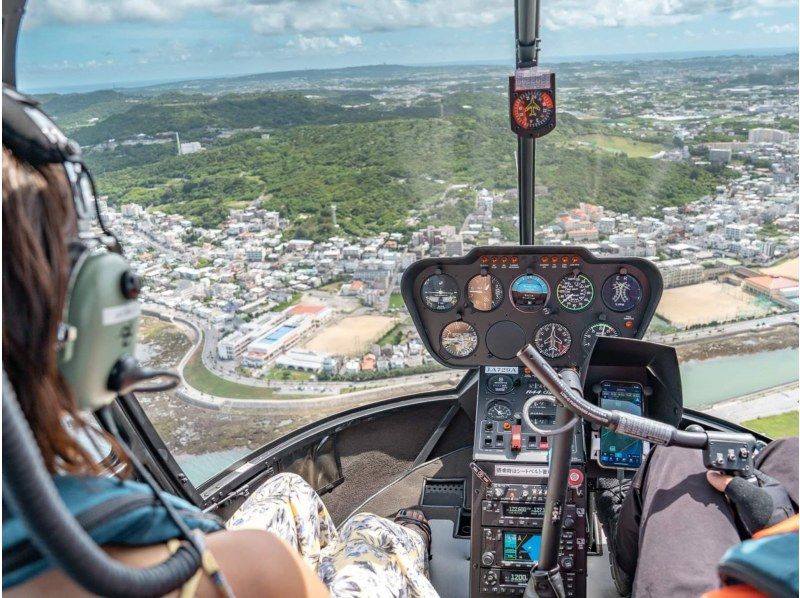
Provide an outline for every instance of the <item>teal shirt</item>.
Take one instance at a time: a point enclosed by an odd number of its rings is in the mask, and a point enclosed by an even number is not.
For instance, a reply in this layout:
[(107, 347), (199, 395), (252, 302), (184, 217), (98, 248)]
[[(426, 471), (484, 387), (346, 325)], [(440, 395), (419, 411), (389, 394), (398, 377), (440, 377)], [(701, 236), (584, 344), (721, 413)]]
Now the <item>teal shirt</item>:
[[(93, 521), (88, 532), (99, 545), (143, 546), (162, 543), (182, 535), (164, 508), (154, 496), (150, 487), (140, 483), (109, 478), (64, 475), (54, 477), (54, 481), (61, 497), (70, 512), (77, 517)], [(3, 522), (3, 589), (9, 588), (27, 581), (53, 567), (53, 563), (39, 554), (30, 543), (28, 529), (6, 508), (6, 518)], [(206, 514), (183, 499), (164, 493), (164, 497), (175, 507), (190, 529), (199, 529), (207, 534), (224, 528), (222, 522), (214, 516)]]

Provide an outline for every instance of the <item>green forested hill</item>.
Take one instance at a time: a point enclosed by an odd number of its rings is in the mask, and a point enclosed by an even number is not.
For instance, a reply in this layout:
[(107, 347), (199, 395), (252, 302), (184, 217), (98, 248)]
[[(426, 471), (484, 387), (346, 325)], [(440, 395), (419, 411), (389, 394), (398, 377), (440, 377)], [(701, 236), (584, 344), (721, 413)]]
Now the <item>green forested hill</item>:
[[(344, 232), (358, 235), (382, 231), (407, 230), (406, 218), (413, 212), (425, 217), (426, 209), (436, 205), (447, 184), (468, 183), (495, 189), (509, 189), (516, 185), (514, 154), (516, 144), (503, 113), (479, 110), (437, 118), (398, 118), (368, 122), (345, 122), (334, 125), (306, 125), (276, 130), (269, 140), (242, 136), (197, 154), (166, 157), (152, 163), (108, 171), (99, 177), (100, 191), (119, 204), (132, 201), (189, 216), (200, 225), (215, 226), (225, 219), (230, 204), (266, 196), (266, 205), (291, 218), (296, 228), (287, 233), (301, 237), (324, 238), (332, 234), (330, 204), (337, 204), (338, 220)], [(566, 148), (564, 142), (575, 135), (591, 131), (591, 126), (563, 114), (556, 132), (537, 145), (537, 184), (546, 185), (551, 191), (537, 202), (538, 221), (550, 220), (558, 211), (582, 201), (595, 201), (610, 209), (647, 214), (653, 205), (680, 205), (714, 189), (715, 176), (687, 165), (612, 155), (599, 151)]]

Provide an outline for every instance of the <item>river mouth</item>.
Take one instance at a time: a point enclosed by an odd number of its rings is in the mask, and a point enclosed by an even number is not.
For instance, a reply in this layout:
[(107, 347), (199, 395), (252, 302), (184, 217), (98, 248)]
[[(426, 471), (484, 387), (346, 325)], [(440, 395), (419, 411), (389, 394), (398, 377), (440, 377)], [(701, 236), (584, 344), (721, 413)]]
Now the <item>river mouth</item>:
[(786, 348), (773, 351), (727, 356), (701, 360), (690, 360), (680, 364), (684, 406), (692, 408), (704, 407), (723, 401), (747, 395), (770, 388), (798, 381), (800, 374), (798, 363), (799, 348)]

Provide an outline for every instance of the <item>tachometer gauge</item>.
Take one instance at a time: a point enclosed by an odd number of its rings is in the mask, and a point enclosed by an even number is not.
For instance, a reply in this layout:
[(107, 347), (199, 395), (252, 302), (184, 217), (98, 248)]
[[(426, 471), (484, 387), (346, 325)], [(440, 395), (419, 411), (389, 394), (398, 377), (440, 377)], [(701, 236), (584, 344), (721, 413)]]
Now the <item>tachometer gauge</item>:
[(504, 421), (512, 418), (513, 414), (510, 404), (505, 401), (497, 400), (492, 402), (487, 406), (486, 415), (487, 419), (494, 421)]
[(434, 274), (426, 279), (421, 288), (421, 294), (423, 302), (428, 309), (438, 312), (444, 312), (448, 311), (457, 305), (460, 295), (457, 282), (451, 276), (444, 274)]
[(576, 275), (572, 274), (566, 276), (559, 281), (556, 288), (556, 296), (559, 303), (565, 310), (576, 312), (585, 310), (590, 306), (594, 298), (594, 286), (591, 281), (586, 275), (580, 273)]
[(609, 277), (603, 285), (602, 292), (603, 301), (608, 308), (617, 312), (624, 312), (632, 310), (639, 302), (642, 296), (642, 289), (638, 280), (633, 276), (629, 274), (617, 274)]
[(478, 343), (478, 336), (474, 327), (466, 322), (462, 321), (454, 321), (445, 326), (441, 333), (441, 346), (450, 355), (457, 358), (464, 358), (469, 356), (476, 350)]
[(564, 355), (570, 350), (572, 339), (570, 332), (564, 325), (554, 322), (550, 322), (544, 324), (538, 328), (534, 336), (534, 344), (538, 351), (547, 358), (554, 359)]
[(599, 321), (590, 325), (584, 332), (581, 339), (581, 343), (584, 353), (588, 353), (591, 349), (597, 337), (619, 337), (619, 331), (612, 325), (603, 321)]
[(472, 305), (476, 310), (484, 312), (492, 311), (502, 303), (504, 296), (504, 292), (502, 284), (495, 276), (488, 274), (481, 274), (473, 277), (469, 282), (467, 286), (467, 296)]
[(511, 300), (515, 307), (521, 311), (526, 312), (533, 312), (537, 311), (546, 303), (549, 293), (549, 287), (546, 281), (540, 276), (533, 274), (525, 274), (515, 279), (511, 286)]

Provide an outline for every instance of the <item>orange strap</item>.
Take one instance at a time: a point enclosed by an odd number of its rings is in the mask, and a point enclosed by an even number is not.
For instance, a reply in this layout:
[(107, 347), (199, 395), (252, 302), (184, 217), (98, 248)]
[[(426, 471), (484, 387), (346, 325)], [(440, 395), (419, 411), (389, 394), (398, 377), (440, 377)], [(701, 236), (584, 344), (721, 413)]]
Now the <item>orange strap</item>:
[(800, 518), (796, 513), (793, 517), (788, 518), (773, 526), (761, 530), (753, 534), (753, 538), (758, 539), (765, 537), (786, 533), (797, 532), (800, 526)]
[(769, 598), (769, 596), (749, 586), (740, 584), (736, 585), (727, 586), (704, 593), (701, 598)]

